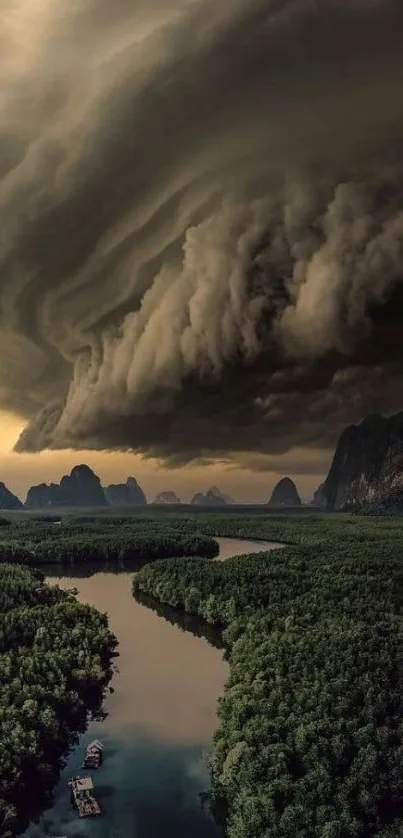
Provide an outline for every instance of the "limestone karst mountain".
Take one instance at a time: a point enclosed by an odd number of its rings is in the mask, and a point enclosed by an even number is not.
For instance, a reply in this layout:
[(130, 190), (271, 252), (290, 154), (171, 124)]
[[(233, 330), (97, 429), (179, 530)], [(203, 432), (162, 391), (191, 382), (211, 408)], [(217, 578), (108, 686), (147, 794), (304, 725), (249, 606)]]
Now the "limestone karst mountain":
[(29, 488), (24, 506), (27, 509), (42, 509), (53, 506), (59, 506), (58, 499), (59, 485), (54, 483), (48, 484), (43, 483), (34, 485)]
[(324, 483), (323, 481), (314, 492), (311, 504), (312, 505), (316, 507), (322, 508), (324, 503), (323, 491), (324, 489)]
[(63, 476), (59, 484), (51, 483), (50, 485), (43, 483), (33, 486), (28, 491), (25, 508), (30, 509), (41, 509), (51, 507), (86, 507), (91, 508), (104, 507), (108, 504), (99, 478), (87, 464), (82, 464), (74, 467), (69, 475)]
[(4, 483), (5, 482), (0, 482), (0, 510), (7, 510), (18, 509), (22, 507), (22, 503), (19, 498), (10, 491)]
[(339, 439), (331, 467), (323, 488), (323, 505), (328, 511), (345, 509), (354, 510), (378, 509), (387, 511), (403, 510), (403, 412), (388, 418), (377, 415), (368, 416), (358, 425), (351, 425), (344, 430)]
[(196, 493), (192, 499), (191, 504), (196, 505), (206, 505), (213, 506), (230, 504), (234, 502), (231, 497), (221, 492), (217, 486), (213, 486), (204, 493)]
[(181, 503), (181, 499), (174, 491), (170, 490), (166, 490), (158, 493), (156, 496), (154, 503), (157, 504), (171, 504), (176, 505)]
[(284, 477), (278, 482), (274, 488), (268, 503), (269, 506), (280, 507), (284, 507), (301, 506), (301, 500), (294, 482), (288, 477)]
[(142, 488), (134, 477), (129, 477), (125, 483), (117, 484), (112, 484), (106, 487), (105, 488), (105, 495), (108, 502), (111, 506), (121, 507), (122, 506), (143, 506), (147, 504), (147, 498)]

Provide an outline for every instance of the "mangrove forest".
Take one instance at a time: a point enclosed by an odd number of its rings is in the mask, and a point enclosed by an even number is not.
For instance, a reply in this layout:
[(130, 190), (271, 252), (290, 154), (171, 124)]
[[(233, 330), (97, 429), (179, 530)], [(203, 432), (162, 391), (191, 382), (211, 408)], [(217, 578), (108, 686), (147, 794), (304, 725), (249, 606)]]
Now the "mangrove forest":
[(403, 574), (402, 551), (403, 523), (396, 519), (373, 520), (335, 516), (245, 518), (205, 516), (204, 532), (284, 540), (289, 547), (215, 563), (192, 559), (162, 561), (145, 567), (134, 577), (134, 591), (195, 615), (222, 629), (230, 665), (230, 677), (219, 705), (219, 724), (209, 756), (212, 785), (212, 805), (229, 838), (387, 838), (402, 835), (403, 795)]

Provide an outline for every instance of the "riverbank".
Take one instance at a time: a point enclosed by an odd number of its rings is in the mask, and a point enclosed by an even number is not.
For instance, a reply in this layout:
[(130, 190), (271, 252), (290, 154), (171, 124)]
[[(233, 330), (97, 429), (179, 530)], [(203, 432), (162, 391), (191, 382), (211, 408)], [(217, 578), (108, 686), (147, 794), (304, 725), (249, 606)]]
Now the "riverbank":
[[(216, 812), (225, 825), (227, 838), (293, 838), (304, 835), (332, 838), (388, 838), (399, 833), (403, 794), (403, 666), (401, 656), (403, 628), (401, 592), (403, 584), (401, 553), (402, 522), (346, 518), (264, 522), (263, 532), (284, 533), (295, 545), (267, 554), (252, 555), (222, 563), (207, 563), (191, 559), (145, 567), (134, 580), (134, 589), (202, 618), (225, 630), (223, 637), (229, 654), (230, 676), (219, 706), (220, 723), (210, 751), (213, 801)], [(221, 532), (230, 526), (227, 520), (207, 522), (207, 531)], [(246, 534), (257, 534), (256, 523), (237, 522)], [(337, 532), (338, 540), (329, 537)]]
[(38, 574), (22, 566), (0, 565), (0, 782), (0, 833), (6, 838), (19, 834), (26, 825), (49, 801), (60, 770), (62, 760), (76, 739), (78, 733), (86, 729), (87, 710), (97, 713), (101, 705), (104, 689), (111, 676), (110, 661), (116, 642), (108, 627), (106, 617), (60, 590), (46, 585)]
[[(93, 721), (70, 756), (55, 791), (54, 803), (37, 824), (33, 824), (25, 834), (25, 838), (61, 835), (77, 838), (77, 820), (70, 804), (67, 781), (80, 767), (83, 750), (91, 739), (98, 738), (103, 741), (105, 754), (104, 764), (94, 778), (103, 816), (85, 823), (85, 838), (125, 838), (129, 835), (144, 835), (162, 838), (217, 838), (219, 831), (206, 808), (202, 808), (199, 794), (209, 788), (209, 777), (204, 756), (217, 727), (217, 706), (228, 676), (228, 666), (223, 657), (218, 634), (212, 631), (205, 637), (205, 624), (195, 618), (178, 623), (172, 610), (161, 608), (158, 613), (133, 599), (131, 591), (132, 569), (115, 570), (92, 567), (87, 570), (80, 565), (66, 570), (55, 566), (46, 582), (66, 588), (77, 587), (79, 602), (90, 604), (108, 616), (110, 626), (119, 641), (119, 656), (111, 684), (114, 692), (107, 696), (104, 705), (106, 718)], [(244, 550), (246, 544), (224, 539), (219, 541), (223, 554)], [(251, 543), (251, 550), (261, 546)]]
[(0, 562), (16, 562), (35, 567), (48, 564), (77, 565), (92, 563), (108, 563), (133, 562), (139, 566), (163, 558), (187, 556), (217, 557), (219, 550), (218, 542), (210, 535), (202, 533), (180, 521), (153, 520), (136, 517), (106, 517), (86, 516), (82, 518), (64, 518), (59, 521), (36, 521), (31, 518), (15, 519), (0, 529)]

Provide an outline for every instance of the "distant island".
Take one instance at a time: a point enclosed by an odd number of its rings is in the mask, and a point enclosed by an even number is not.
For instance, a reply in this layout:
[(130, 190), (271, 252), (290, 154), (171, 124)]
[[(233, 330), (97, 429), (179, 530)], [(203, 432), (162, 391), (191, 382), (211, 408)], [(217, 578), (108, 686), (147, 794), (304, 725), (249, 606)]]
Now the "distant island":
[(275, 486), (268, 502), (269, 506), (278, 507), (288, 507), (301, 506), (301, 500), (294, 482), (288, 477), (284, 477)]
[(59, 484), (53, 483), (49, 484), (43, 483), (30, 487), (24, 504), (17, 500), (20, 506), (12, 505), (14, 496), (9, 497), (0, 491), (0, 508), (4, 509), (23, 508), (29, 510), (39, 510), (71, 508), (101, 509), (111, 507), (137, 507), (147, 505), (147, 497), (135, 477), (128, 477), (125, 483), (111, 485), (103, 487), (99, 478), (88, 465), (82, 464), (74, 467), (69, 475), (63, 476)]
[[(311, 505), (328, 512), (343, 511), (383, 514), (403, 513), (403, 412), (387, 418), (377, 415), (367, 417), (358, 425), (348, 426), (342, 433), (337, 443), (329, 473), (314, 492)], [(75, 465), (69, 475), (64, 475), (58, 483), (40, 483), (29, 488), (25, 504), (9, 490), (4, 482), (0, 482), (0, 510), (11, 510), (45, 511), (70, 508), (105, 509), (111, 508), (134, 509), (144, 507), (148, 504), (145, 492), (134, 476), (130, 476), (124, 483), (113, 484), (103, 487), (99, 478), (87, 464)], [(267, 503), (270, 508), (302, 507), (302, 501), (294, 481), (286, 475), (276, 484)], [(216, 485), (203, 492), (195, 492), (189, 505), (205, 507), (219, 507), (235, 504), (233, 498), (223, 492)], [(155, 505), (179, 505), (182, 499), (172, 490), (165, 490), (157, 493), (154, 501)]]
[(191, 505), (217, 506), (235, 503), (233, 499), (229, 496), (221, 492), (217, 486), (213, 486), (204, 493), (196, 493), (191, 500)]
[(41, 484), (34, 486), (29, 489), (25, 505), (26, 509), (38, 509), (42, 508), (71, 506), (78, 507), (103, 507), (109, 505), (99, 478), (88, 465), (82, 464), (74, 467), (69, 475), (63, 476), (59, 484)]
[[(102, 487), (100, 479), (88, 465), (81, 464), (74, 467), (69, 474), (62, 477), (60, 483), (42, 483), (29, 487), (25, 504), (7, 488), (4, 483), (0, 483), (0, 509), (6, 510), (23, 509), (30, 511), (75, 508), (98, 509), (117, 508), (126, 509), (143, 507), (148, 504), (146, 494), (135, 477), (128, 477), (125, 483), (112, 484)], [(216, 485), (204, 492), (196, 493), (191, 500), (191, 505), (218, 506), (235, 503), (232, 498), (221, 491)], [(181, 499), (173, 490), (165, 490), (157, 493), (154, 503), (158, 505), (181, 505)]]
[(147, 499), (145, 494), (138, 482), (134, 477), (129, 477), (125, 483), (108, 485), (104, 490), (105, 496), (108, 503), (112, 506), (118, 507), (147, 506)]
[(181, 503), (181, 500), (175, 492), (170, 490), (165, 490), (167, 491), (162, 491), (157, 494), (154, 503), (157, 504), (168, 504), (177, 505)]
[(0, 482), (0, 509), (9, 510), (21, 509), (23, 505), (19, 498), (10, 491), (3, 482)]

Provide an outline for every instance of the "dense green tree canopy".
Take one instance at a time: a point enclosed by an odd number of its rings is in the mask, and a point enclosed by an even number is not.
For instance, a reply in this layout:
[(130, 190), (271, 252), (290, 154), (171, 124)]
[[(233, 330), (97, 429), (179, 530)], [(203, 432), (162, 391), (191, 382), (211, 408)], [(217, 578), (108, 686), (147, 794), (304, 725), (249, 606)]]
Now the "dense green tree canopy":
[(171, 523), (162, 519), (157, 523), (151, 519), (129, 518), (94, 518), (85, 516), (78, 519), (65, 518), (60, 521), (36, 521), (32, 519), (17, 521), (1, 531), (0, 544), (0, 561), (13, 561), (33, 565), (53, 563), (118, 562), (135, 561), (141, 564), (161, 557), (198, 556), (212, 557), (218, 554), (218, 545), (210, 535), (200, 533), (180, 522)]
[(15, 835), (31, 816), (46, 803), (57, 776), (61, 758), (75, 737), (76, 732), (85, 728), (88, 707), (97, 707), (102, 699), (103, 689), (111, 674), (110, 656), (116, 642), (108, 629), (106, 616), (82, 604), (58, 588), (45, 585), (41, 574), (18, 565), (2, 564), (0, 568), (0, 835)]
[(205, 532), (287, 541), (292, 547), (217, 563), (193, 559), (161, 561), (142, 569), (133, 580), (135, 590), (222, 626), (230, 660), (230, 678), (219, 707), (220, 724), (210, 753), (213, 801), (217, 812), (225, 821), (228, 838), (389, 838), (402, 834), (403, 802), (403, 601), (402, 522), (332, 517), (271, 518), (211, 517), (196, 522)]
[[(129, 518), (65, 518), (60, 525), (53, 521), (14, 521), (2, 531), (0, 554), (4, 563), (0, 570), (0, 829), (4, 835), (15, 833), (21, 821), (22, 805), (43, 803), (54, 782), (62, 754), (84, 723), (89, 700), (98, 699), (107, 677), (112, 640), (104, 617), (76, 602), (74, 598), (43, 584), (41, 574), (17, 564), (57, 561), (120, 561), (130, 557), (148, 563), (135, 577), (134, 591), (195, 615), (222, 629), (231, 665), (229, 682), (219, 707), (220, 724), (210, 752), (213, 803), (218, 816), (224, 819), (228, 838), (396, 838), (403, 833), (403, 567), (402, 560), (403, 524), (400, 520), (323, 516), (243, 515), (227, 514), (136, 516)], [(185, 556), (215, 556), (217, 535), (264, 539), (286, 543), (286, 548), (215, 563)]]

